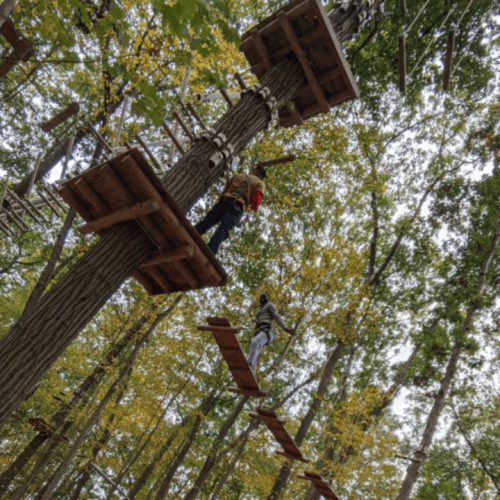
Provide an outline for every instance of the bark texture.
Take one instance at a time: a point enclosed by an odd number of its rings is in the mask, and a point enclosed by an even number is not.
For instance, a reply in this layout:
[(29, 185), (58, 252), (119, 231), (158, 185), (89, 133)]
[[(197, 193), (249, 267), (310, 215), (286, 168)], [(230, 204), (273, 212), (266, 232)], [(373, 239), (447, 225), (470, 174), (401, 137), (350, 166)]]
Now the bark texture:
[[(112, 229), (73, 266), (68, 272), (38, 303), (31, 313), (16, 325), (0, 341), (0, 399), (4, 403), (0, 409), (0, 426), (7, 419), (40, 380), (44, 374), (117, 289), (150, 253), (151, 244), (147, 236), (132, 222)], [(183, 211), (187, 211), (224, 171), (224, 166), (209, 168), (208, 161), (213, 151), (211, 143), (200, 143), (194, 145), (168, 173), (162, 180)], [(216, 130), (223, 132), (234, 147), (237, 155), (256, 134), (268, 125), (269, 116), (265, 104), (256, 96), (247, 94), (215, 124)], [(285, 61), (269, 70), (262, 82), (271, 88), (271, 93), (281, 102), (287, 101), (305, 80), (298, 62)]]

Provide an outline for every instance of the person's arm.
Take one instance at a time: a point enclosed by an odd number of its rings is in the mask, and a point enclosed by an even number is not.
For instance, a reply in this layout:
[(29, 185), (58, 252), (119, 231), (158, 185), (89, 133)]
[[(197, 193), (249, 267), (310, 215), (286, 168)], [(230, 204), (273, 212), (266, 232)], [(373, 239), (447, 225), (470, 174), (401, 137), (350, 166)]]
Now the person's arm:
[(288, 328), (279, 314), (274, 304), (270, 303), (268, 309), (273, 318), (282, 329), (291, 335), (295, 335), (295, 330), (291, 328)]

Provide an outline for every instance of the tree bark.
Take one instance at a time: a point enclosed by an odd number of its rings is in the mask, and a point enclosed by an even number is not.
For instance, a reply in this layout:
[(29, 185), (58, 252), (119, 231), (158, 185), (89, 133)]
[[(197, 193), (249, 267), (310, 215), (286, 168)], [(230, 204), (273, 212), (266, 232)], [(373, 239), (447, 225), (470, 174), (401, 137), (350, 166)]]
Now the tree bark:
[(155, 498), (155, 500), (160, 500), (164, 498), (168, 491), (171, 481), (190, 449), (201, 425), (204, 417), (208, 415), (209, 411), (213, 408), (218, 391), (214, 390), (209, 396), (202, 405), (198, 413), (184, 445), (171, 464), (162, 482)]
[(70, 209), (66, 217), (65, 221), (56, 241), (50, 258), (46, 265), (26, 304), (25, 308), (21, 316), (20, 321), (24, 317), (30, 314), (41, 296), (45, 290), (52, 275), (55, 267), (61, 255), (66, 238), (73, 221), (76, 215), (76, 211), (74, 209)]
[(13, 0), (4, 0), (0, 5), (0, 27), (2, 26), (10, 15), (15, 5), (15, 1)]
[[(124, 281), (150, 253), (151, 245), (146, 235), (132, 223), (113, 228), (91, 249), (68, 272), (39, 302), (31, 314), (0, 340), (0, 399), (4, 403), (0, 409), (0, 426), (4, 423), (55, 361)], [(185, 212), (200, 198), (225, 170), (224, 163), (210, 169), (209, 159), (213, 151), (212, 144), (200, 141), (193, 146), (167, 174), (162, 180), (181, 209)], [(238, 155), (255, 135), (269, 125), (269, 115), (265, 103), (256, 95), (246, 94), (214, 126), (217, 132), (223, 132), (234, 148), (234, 155)], [(272, 96), (282, 105), (289, 101), (297, 90), (306, 80), (300, 64), (295, 60), (285, 60), (270, 68), (260, 83), (268, 87)], [(343, 11), (340, 5), (328, 16), (341, 43), (354, 36), (359, 28), (358, 15), (361, 11), (379, 7), (383, 0), (375, 0), (373, 7), (352, 3), (353, 8)]]
[[(53, 415), (50, 421), (51, 425), (60, 433), (64, 435), (71, 427), (74, 421), (66, 421), (70, 411), (78, 405), (98, 384), (106, 372), (106, 368), (110, 366), (119, 354), (123, 352), (130, 343), (136, 336), (142, 327), (149, 319), (152, 311), (158, 307), (153, 304), (150, 310), (143, 314), (126, 333), (122, 338), (106, 355), (103, 361), (96, 366), (92, 372), (73, 393), (72, 397)], [(0, 477), (0, 499), (6, 491), (12, 481), (16, 476), (26, 465), (29, 461), (48, 438), (45, 434), (39, 433), (32, 440), (21, 454), (17, 458), (14, 462)], [(55, 442), (51, 444), (54, 448), (59, 444)]]
[(497, 221), (497, 232), (493, 237), (481, 266), (478, 278), (477, 292), (469, 306), (465, 320), (463, 325), (460, 339), (456, 340), (451, 356), (448, 363), (445, 375), (442, 380), (432, 408), (427, 419), (426, 426), (419, 445), (414, 455), (417, 461), (412, 461), (407, 468), (406, 474), (404, 480), (396, 500), (408, 500), (414, 485), (418, 477), (422, 464), (426, 457), (430, 448), (440, 415), (444, 406), (447, 395), (457, 368), (458, 363), (463, 346), (463, 342), (466, 338), (470, 331), (480, 306), (480, 302), (486, 283), (486, 275), (487, 273), (500, 239), (500, 225)]
[(56, 473), (48, 485), (45, 492), (40, 500), (50, 500), (53, 493), (69, 467), (79, 448), (96, 422), (97, 422), (102, 412), (111, 398), (115, 390), (124, 379), (130, 371), (137, 355), (139, 351), (152, 334), (158, 325), (171, 311), (173, 305), (164, 312), (157, 316), (154, 322), (140, 340), (139, 340), (118, 377), (112, 384), (94, 412), (91, 416), (71, 447), (69, 452)]

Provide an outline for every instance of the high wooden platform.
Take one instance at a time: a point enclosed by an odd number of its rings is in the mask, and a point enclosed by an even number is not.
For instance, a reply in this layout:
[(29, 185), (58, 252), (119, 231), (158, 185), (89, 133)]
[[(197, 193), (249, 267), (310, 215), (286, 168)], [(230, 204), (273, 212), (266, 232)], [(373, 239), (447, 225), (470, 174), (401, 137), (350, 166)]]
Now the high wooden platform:
[(330, 107), (351, 99), (359, 97), (359, 91), (349, 66), (342, 52), (340, 44), (334, 32), (325, 10), (320, 0), (292, 0), (289, 4), (250, 30), (242, 36), (240, 49), (245, 55), (251, 67), (251, 71), (261, 80), (269, 68), (293, 54), (300, 63), (307, 79), (307, 84), (300, 88), (292, 99), (295, 105), (296, 113), (283, 106), (279, 111), (280, 125), (288, 127), (294, 124), (300, 125), (302, 121), (320, 113), (327, 113)]
[(285, 421), (278, 418), (275, 412), (258, 408), (257, 407), (256, 412), (251, 412), (248, 414), (252, 417), (263, 421), (275, 437), (284, 450), (283, 452), (277, 451), (276, 453), (295, 460), (299, 460), (306, 463), (310, 463), (310, 460), (304, 457), (285, 427)]
[(339, 500), (338, 496), (333, 492), (327, 481), (326, 481), (318, 474), (311, 472), (305, 471), (303, 475), (298, 475), (299, 478), (311, 481), (317, 490), (322, 494), (324, 498), (334, 500)]
[(228, 387), (229, 391), (255, 397), (267, 397), (268, 391), (261, 391), (238, 341), (235, 334), (239, 332), (238, 328), (231, 327), (230, 322), (225, 318), (207, 317), (206, 319), (209, 325), (200, 325), (196, 328), (201, 331), (211, 331), (232, 374), (238, 387)]
[(135, 148), (65, 182), (59, 191), (61, 197), (88, 222), (79, 229), (82, 234), (93, 232), (102, 235), (115, 224), (135, 220), (152, 241), (157, 249), (146, 262), (142, 263), (134, 275), (151, 295), (184, 291), (212, 286), (223, 286), (227, 281), (227, 274), (196, 230), (189, 222), (160, 181), (142, 154)]

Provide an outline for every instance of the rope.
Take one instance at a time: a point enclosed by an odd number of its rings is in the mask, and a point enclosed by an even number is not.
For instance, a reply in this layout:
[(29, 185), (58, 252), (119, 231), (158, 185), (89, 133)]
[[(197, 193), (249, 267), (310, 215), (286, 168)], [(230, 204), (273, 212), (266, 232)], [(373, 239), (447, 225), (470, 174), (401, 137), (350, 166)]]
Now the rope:
[(410, 26), (404, 33), (406, 36), (410, 32), (414, 24), (418, 19), (425, 8), (430, 1), (431, 0), (427, 0), (427, 1), (422, 7), (413, 21)]
[[(425, 55), (426, 55), (430, 47), (434, 42), (436, 38), (436, 34), (434, 34), (431, 40), (424, 51), (414, 67), (408, 76), (410, 77), (417, 68)], [(439, 31), (443, 28), (444, 25), (454, 10), (454, 7), (452, 7), (439, 28), (438, 32)]]

